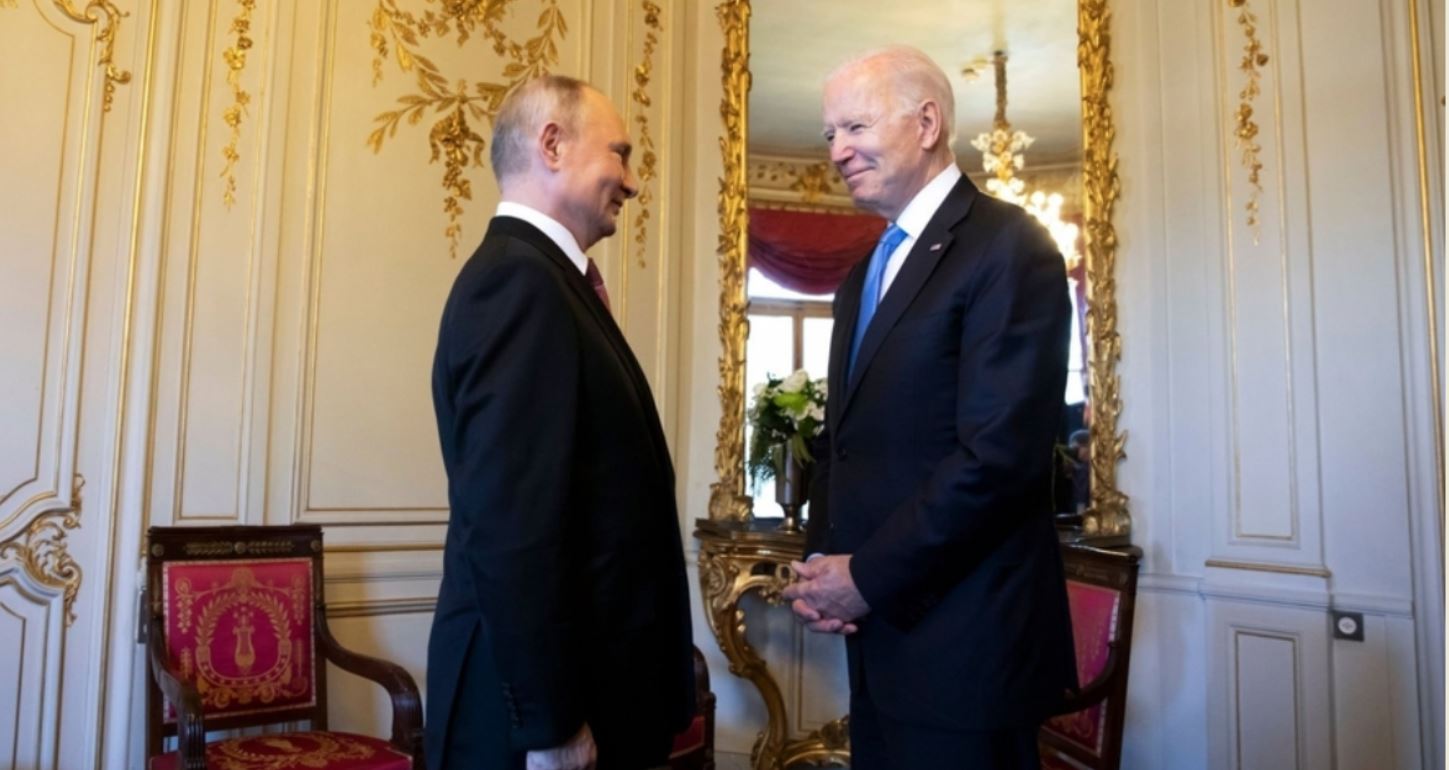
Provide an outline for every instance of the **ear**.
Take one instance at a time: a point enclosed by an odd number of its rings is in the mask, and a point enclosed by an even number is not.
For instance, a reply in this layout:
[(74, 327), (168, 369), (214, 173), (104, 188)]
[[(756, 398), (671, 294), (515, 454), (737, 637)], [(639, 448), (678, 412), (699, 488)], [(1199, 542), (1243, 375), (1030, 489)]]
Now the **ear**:
[(557, 122), (549, 121), (544, 125), (539, 134), (538, 148), (545, 167), (552, 171), (558, 171), (561, 165), (562, 147), (564, 138), (561, 126)]
[(933, 100), (925, 100), (919, 108), (916, 115), (921, 148), (928, 151), (934, 151), (946, 135), (944, 123), (939, 104)]

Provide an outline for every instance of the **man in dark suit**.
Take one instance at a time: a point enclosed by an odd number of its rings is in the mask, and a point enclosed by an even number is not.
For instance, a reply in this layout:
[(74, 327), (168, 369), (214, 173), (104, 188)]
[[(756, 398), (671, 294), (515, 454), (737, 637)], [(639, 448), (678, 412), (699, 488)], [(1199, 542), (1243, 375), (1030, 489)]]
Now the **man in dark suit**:
[(948, 143), (955, 103), (944, 72), (917, 50), (895, 46), (843, 64), (825, 83), (825, 139), (856, 204), (891, 221), (874, 254), (855, 268), (836, 292), (826, 428), (819, 442), (809, 530), (809, 562), (794, 564), (800, 579), (785, 592), (798, 616), (816, 631), (845, 633), (851, 688), (851, 736), (854, 768), (1037, 768), (1036, 729), (1054, 702), (1076, 681), (1063, 573), (1052, 517), (1049, 473), (1065, 383), (1070, 311), (1063, 261), (1046, 231), (1022, 209), (981, 193), (958, 171)]
[(626, 126), (602, 94), (578, 80), (548, 76), (524, 85), (505, 101), (496, 120), (491, 154), (503, 199), (480, 247), (461, 270), (444, 309), (433, 371), (433, 398), (449, 485), (450, 515), (439, 599), (429, 642), (426, 749), (429, 768), (564, 770), (593, 767), (632, 770), (660, 765), (694, 711), (690, 618), (671, 460), (646, 379), (610, 314), (601, 277), (584, 250), (612, 233), (623, 202), (636, 194)]

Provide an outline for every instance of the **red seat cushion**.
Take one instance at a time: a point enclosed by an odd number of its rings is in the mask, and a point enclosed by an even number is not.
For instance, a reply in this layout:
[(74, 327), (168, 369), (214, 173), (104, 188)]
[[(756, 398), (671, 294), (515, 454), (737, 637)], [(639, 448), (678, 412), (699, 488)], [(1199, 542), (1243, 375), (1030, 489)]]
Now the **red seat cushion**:
[(705, 739), (705, 717), (697, 714), (687, 729), (676, 736), (671, 751), (670, 760), (694, 752), (703, 746)]
[[(386, 741), (366, 736), (337, 732), (295, 732), (234, 738), (210, 743), (206, 745), (206, 763), (211, 770), (412, 770), (411, 757), (394, 749)], [(173, 752), (151, 758), (148, 770), (175, 770), (178, 766), (178, 754)]]
[[(1117, 639), (1121, 594), (1115, 589), (1069, 580), (1067, 586), (1079, 681), (1084, 686), (1101, 674), (1107, 663), (1111, 642)], [(1100, 755), (1105, 737), (1106, 701), (1080, 711), (1055, 717), (1043, 724), (1045, 729), (1094, 754)]]

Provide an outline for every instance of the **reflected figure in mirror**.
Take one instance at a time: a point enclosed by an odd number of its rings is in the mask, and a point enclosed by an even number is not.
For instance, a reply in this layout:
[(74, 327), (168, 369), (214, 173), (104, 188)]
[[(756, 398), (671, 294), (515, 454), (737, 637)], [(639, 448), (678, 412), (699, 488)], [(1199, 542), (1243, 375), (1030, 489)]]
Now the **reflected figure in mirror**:
[(825, 431), (817, 444), (806, 562), (795, 564), (799, 579), (784, 592), (797, 616), (813, 630), (845, 634), (850, 684), (852, 766), (858, 770), (889, 768), (1035, 768), (1037, 727), (1076, 679), (1064, 577), (1054, 528), (1051, 477), (1065, 385), (1071, 313), (1064, 262), (1047, 231), (1021, 208), (981, 193), (959, 170), (949, 145), (954, 96), (943, 70), (920, 51), (902, 46), (869, 52), (835, 69), (823, 87), (824, 139), (856, 205), (891, 222), (874, 253), (854, 268), (836, 293)]

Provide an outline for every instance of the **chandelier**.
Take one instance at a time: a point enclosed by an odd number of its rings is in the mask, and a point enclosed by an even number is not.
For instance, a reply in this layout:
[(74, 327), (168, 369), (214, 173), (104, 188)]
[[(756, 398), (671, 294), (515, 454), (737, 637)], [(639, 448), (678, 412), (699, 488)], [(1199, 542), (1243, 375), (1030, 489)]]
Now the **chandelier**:
[(1077, 249), (1079, 227), (1063, 220), (1061, 215), (1064, 199), (1060, 193), (1041, 190), (1027, 192), (1025, 182), (1014, 174), (1025, 167), (1024, 151), (1034, 142), (1034, 138), (1021, 130), (1014, 130), (1006, 117), (1006, 67), (1007, 55), (1002, 51), (997, 51), (993, 58), (996, 88), (996, 110), (992, 131), (979, 134), (972, 142), (972, 147), (983, 153), (983, 170), (992, 177), (985, 184), (988, 192), (998, 198), (1021, 206), (1046, 227), (1070, 269), (1076, 267), (1081, 257)]

